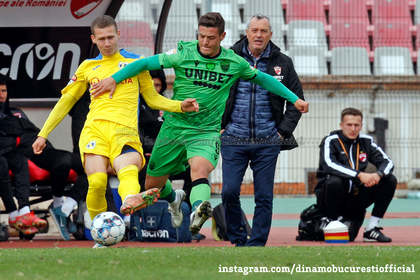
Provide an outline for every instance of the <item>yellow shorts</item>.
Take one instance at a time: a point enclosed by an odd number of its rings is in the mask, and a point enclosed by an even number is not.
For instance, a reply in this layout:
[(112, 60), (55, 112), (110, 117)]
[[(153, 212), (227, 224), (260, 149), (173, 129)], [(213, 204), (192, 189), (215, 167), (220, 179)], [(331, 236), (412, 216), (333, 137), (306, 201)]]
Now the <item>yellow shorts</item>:
[(145, 158), (143, 154), (143, 150), (137, 130), (120, 124), (105, 120), (94, 120), (84, 126), (79, 141), (80, 152), (83, 166), (84, 166), (84, 154), (93, 154), (105, 156), (109, 159), (112, 166), (114, 161), (121, 153), (124, 146), (129, 146), (136, 150), (140, 155), (142, 159), (142, 164), (141, 168), (143, 168), (145, 164)]

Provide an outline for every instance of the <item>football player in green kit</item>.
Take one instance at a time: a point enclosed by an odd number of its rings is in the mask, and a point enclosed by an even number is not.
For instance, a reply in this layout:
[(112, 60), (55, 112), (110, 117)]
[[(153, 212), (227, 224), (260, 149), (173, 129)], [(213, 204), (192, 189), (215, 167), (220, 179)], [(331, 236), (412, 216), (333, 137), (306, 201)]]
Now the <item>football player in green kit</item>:
[[(283, 97), (293, 104), (300, 112), (304, 113), (308, 111), (308, 103), (300, 99), (292, 92), (274, 78), (250, 66), (247, 61), (233, 52), (220, 46), (226, 34), (224, 30), (224, 20), (220, 14), (211, 12), (200, 17), (198, 25), (198, 41), (187, 42), (179, 41), (176, 53), (170, 54), (160, 54), (136, 61), (128, 65), (110, 77), (105, 79), (93, 86), (92, 94), (96, 96), (106, 92), (110, 92), (110, 98), (114, 92), (116, 84), (144, 70), (153, 70), (172, 67), (175, 71), (174, 91), (173, 100), (182, 100), (186, 98), (196, 98), (199, 105), (199, 111), (185, 114), (165, 112), (164, 116), (165, 120), (156, 141), (147, 170), (146, 189), (157, 187), (161, 189), (160, 198), (168, 201), (174, 227), (180, 226), (183, 218), (180, 206), (185, 195), (182, 190), (174, 191), (167, 179), (169, 175), (182, 172), (188, 163), (191, 168), (192, 190), (190, 196), (192, 208), (190, 231), (194, 234), (198, 233), (206, 220), (211, 217), (212, 209), (209, 201), (211, 190), (208, 179), (209, 174), (216, 167), (219, 156), (221, 118), (223, 114), (231, 86), (240, 78), (256, 83), (271, 92)], [(141, 197), (131, 196), (124, 201), (125, 206), (135, 209), (137, 205), (144, 202)]]

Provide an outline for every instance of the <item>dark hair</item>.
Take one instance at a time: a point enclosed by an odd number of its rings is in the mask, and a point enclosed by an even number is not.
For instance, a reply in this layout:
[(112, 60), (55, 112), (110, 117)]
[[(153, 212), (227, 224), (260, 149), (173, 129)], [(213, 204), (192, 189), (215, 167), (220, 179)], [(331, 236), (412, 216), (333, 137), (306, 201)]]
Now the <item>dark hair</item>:
[(363, 121), (363, 116), (362, 112), (358, 109), (350, 107), (342, 110), (341, 115), (341, 121), (343, 121), (343, 120), (346, 115), (359, 116), (360, 116)]
[(104, 28), (113, 25), (115, 28), (115, 30), (118, 30), (117, 25), (115, 21), (111, 16), (107, 15), (104, 15), (97, 17), (92, 23), (90, 27), (92, 35), (93, 33), (94, 35), (94, 29), (97, 28)]
[(161, 91), (158, 93), (162, 94), (167, 88), (166, 78), (165, 74), (163, 70), (152, 70), (150, 71), (149, 71), (152, 78), (159, 78), (161, 80), (162, 86)]
[(212, 27), (216, 27), (218, 30), (220, 35), (221, 34), (224, 32), (225, 26), (225, 22), (221, 14), (217, 12), (210, 12), (205, 14), (200, 17), (198, 22), (198, 26)]
[(1, 74), (0, 75), (0, 85), (6, 85), (6, 87), (10, 79), (6, 76)]

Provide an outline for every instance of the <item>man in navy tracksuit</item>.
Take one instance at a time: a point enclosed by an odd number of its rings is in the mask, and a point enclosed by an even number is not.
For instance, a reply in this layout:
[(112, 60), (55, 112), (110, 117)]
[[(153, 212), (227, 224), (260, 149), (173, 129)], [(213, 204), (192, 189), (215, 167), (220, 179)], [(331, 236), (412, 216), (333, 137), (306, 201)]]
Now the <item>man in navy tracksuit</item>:
[[(227, 234), (231, 242), (238, 246), (265, 246), (271, 226), (272, 216), (273, 190), (275, 169), (279, 151), (297, 147), (296, 141), (292, 134), (302, 114), (293, 105), (282, 98), (274, 95), (259, 86), (244, 80), (240, 80), (232, 87), (222, 122), (221, 152), (222, 156), (223, 182), (222, 198), (226, 213)], [(270, 41), (272, 34), (269, 19), (265, 16), (258, 15), (251, 17), (246, 32), (247, 36), (236, 43), (232, 48), (237, 54), (245, 58), (254, 67), (273, 76), (280, 81), (300, 98), (303, 99), (303, 91), (291, 59), (287, 56), (281, 53), (279, 48)], [(249, 163), (253, 173), (254, 180), (255, 208), (251, 237), (248, 239), (241, 216), (240, 199), (240, 189), (245, 171)]]
[[(388, 155), (373, 141), (372, 137), (361, 133), (363, 117), (361, 110), (353, 108), (345, 108), (341, 114), (340, 130), (333, 131), (323, 139), (320, 145), (320, 160), (317, 174), (318, 182), (316, 189), (317, 199), (317, 204), (330, 220), (337, 220), (340, 216), (355, 222), (359, 224), (354, 235), (356, 235), (364, 218), (366, 208), (374, 204), (371, 217), (367, 225), (363, 236), (365, 241), (391, 242), (392, 240), (381, 232), (380, 221), (383, 217), (393, 197), (397, 183), (397, 179), (392, 173), (394, 166)], [(365, 172), (369, 161), (378, 169), (374, 174)]]

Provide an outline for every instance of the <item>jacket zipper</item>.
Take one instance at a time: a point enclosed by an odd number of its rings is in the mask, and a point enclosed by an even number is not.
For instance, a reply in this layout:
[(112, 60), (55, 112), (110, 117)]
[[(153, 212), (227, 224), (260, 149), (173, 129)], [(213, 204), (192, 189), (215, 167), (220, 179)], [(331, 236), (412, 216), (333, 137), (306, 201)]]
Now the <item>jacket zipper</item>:
[[(355, 166), (353, 158), (353, 152), (352, 150), (353, 146), (353, 142), (350, 146), (349, 153), (350, 160), (354, 168), (354, 166)], [(353, 182), (350, 178), (349, 190), (349, 194), (351, 192), (353, 185), (352, 187), (353, 183)]]
[[(255, 112), (256, 94), (256, 85), (255, 83), (251, 83), (252, 87), (251, 94), (251, 102), (250, 107), (251, 105), (250, 112), (250, 126), (251, 130), (250, 135), (252, 140), (253, 139), (255, 138), (255, 118), (254, 116)], [(254, 68), (257, 68), (257, 61), (254, 57)]]

